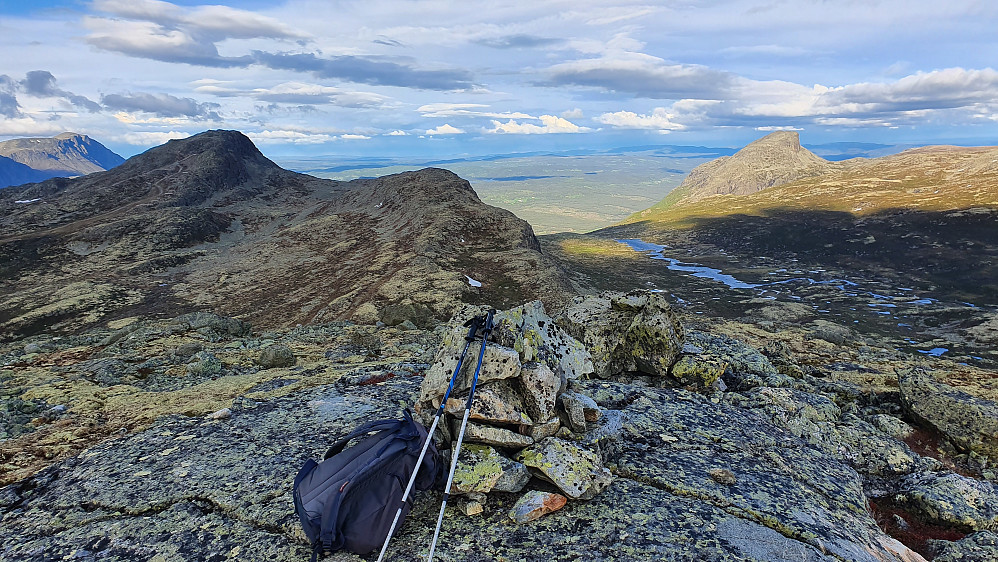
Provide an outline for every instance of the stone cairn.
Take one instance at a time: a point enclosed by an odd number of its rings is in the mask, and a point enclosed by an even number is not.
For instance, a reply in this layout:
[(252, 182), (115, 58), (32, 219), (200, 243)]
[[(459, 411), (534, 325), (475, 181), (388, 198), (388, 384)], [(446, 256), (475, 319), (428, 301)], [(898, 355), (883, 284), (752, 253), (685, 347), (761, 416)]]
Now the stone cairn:
[[(598, 423), (603, 414), (593, 399), (570, 390), (572, 380), (591, 377), (610, 378), (627, 373), (668, 378), (670, 387), (691, 382), (674, 379), (670, 372), (683, 350), (684, 329), (666, 301), (655, 292), (639, 291), (628, 293), (609, 293), (578, 299), (555, 320), (547, 315), (540, 300), (495, 314), (495, 329), (487, 346), (451, 493), (459, 496), (457, 504), (468, 516), (482, 512), (489, 492), (521, 493), (534, 476), (555, 486), (561, 494), (530, 489), (517, 503), (509, 515), (518, 522), (526, 522), (563, 507), (568, 500), (591, 500), (611, 483), (612, 476), (600, 455), (584, 446), (584, 435)], [(465, 321), (483, 310), (469, 306), (455, 314), (436, 357), (423, 380), (416, 408), (428, 425), (440, 404), (465, 343)], [(456, 381), (435, 439), (446, 448), (458, 432), (480, 348), (473, 342)]]

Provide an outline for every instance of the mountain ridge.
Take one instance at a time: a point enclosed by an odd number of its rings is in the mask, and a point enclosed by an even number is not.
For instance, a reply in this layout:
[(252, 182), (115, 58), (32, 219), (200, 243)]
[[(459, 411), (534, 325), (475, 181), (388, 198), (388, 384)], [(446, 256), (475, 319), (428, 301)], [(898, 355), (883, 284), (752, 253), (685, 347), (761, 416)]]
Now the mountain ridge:
[[(368, 322), (448, 316), (455, 303), (495, 299), (499, 302), (558, 297), (568, 280), (542, 253), (529, 225), (509, 212), (483, 204), (468, 182), (448, 171), (432, 168), (369, 180), (337, 182), (284, 170), (262, 155), (249, 139), (235, 131), (208, 131), (190, 138), (172, 141), (134, 157), (115, 169), (74, 179), (61, 178), (0, 190), (0, 288), (14, 296), (0, 306), (0, 330), (9, 337), (53, 326), (75, 329), (114, 314), (163, 313), (211, 309), (269, 326), (347, 319)], [(465, 274), (484, 282), (478, 291), (468, 285)]]
[[(50, 138), (20, 138), (0, 142), (0, 155), (40, 172), (33, 181), (39, 181), (52, 177), (74, 177), (107, 170), (125, 162), (123, 158), (89, 136), (77, 133), (65, 132)], [(0, 182), (0, 187), (19, 184)]]

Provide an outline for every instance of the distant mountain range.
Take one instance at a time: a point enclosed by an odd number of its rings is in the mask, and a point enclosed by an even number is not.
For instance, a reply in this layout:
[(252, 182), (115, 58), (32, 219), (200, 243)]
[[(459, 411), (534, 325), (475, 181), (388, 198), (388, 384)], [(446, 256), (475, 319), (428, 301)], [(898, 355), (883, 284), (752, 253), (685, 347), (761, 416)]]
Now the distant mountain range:
[[(567, 277), (542, 254), (530, 225), (509, 212), (483, 204), (468, 182), (447, 171), (433, 168), (375, 179), (338, 182), (287, 171), (265, 158), (247, 137), (235, 131), (210, 131), (153, 148), (110, 170), (74, 179), (59, 178), (0, 190), (0, 320), (0, 338), (21, 336), (49, 328), (70, 330), (115, 316), (158, 314), (173, 316), (186, 311), (209, 310), (239, 317), (259, 326), (284, 326), (344, 319), (392, 324), (408, 320), (418, 324), (448, 317), (460, 302), (518, 303), (537, 298), (566, 298)], [(483, 284), (474, 288), (466, 276)]]
[(51, 138), (22, 138), (0, 142), (0, 188), (32, 182), (37, 182), (56, 177), (75, 177), (111, 169), (123, 163), (124, 159), (98, 142), (85, 135), (67, 132)]

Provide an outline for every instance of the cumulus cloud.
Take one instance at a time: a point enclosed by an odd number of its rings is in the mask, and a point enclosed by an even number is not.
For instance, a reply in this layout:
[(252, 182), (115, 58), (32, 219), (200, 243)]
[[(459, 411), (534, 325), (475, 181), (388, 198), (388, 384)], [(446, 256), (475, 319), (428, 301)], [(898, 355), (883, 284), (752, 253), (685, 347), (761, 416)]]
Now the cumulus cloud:
[(332, 141), (336, 138), (330, 134), (305, 131), (291, 130), (266, 130), (258, 132), (246, 132), (247, 136), (257, 144), (285, 144), (285, 143), (310, 145), (311, 144), (322, 144)]
[(426, 131), (426, 135), (432, 136), (449, 135), (464, 134), (465, 131), (446, 123), (444, 124)]
[(170, 140), (183, 139), (192, 135), (189, 133), (178, 131), (168, 131), (164, 132), (150, 131), (134, 131), (118, 136), (112, 136), (111, 139), (123, 142), (130, 145), (139, 146), (156, 146), (164, 144)]
[(502, 112), (486, 111), (483, 109), (491, 107), (485, 104), (465, 103), (433, 103), (420, 106), (417, 110), (424, 117), (432, 118), (463, 117), (478, 117), (501, 118), (520, 119), (527, 118), (534, 119), (531, 115), (519, 112)]
[(560, 114), (562, 118), (569, 119), (580, 119), (584, 117), (584, 113), (582, 109), (574, 108), (575, 109), (565, 111)]
[(563, 118), (551, 115), (542, 115), (537, 118), (542, 124), (539, 125), (532, 123), (521, 123), (511, 119), (505, 123), (495, 120), (492, 121), (492, 128), (483, 131), (487, 133), (502, 134), (540, 134), (563, 133), (579, 133), (589, 131), (589, 128), (581, 127)]
[(635, 52), (624, 52), (593, 59), (578, 60), (557, 64), (546, 69), (547, 79), (542, 85), (557, 86), (579, 86), (594, 87), (619, 94), (658, 99), (724, 99), (729, 98), (735, 77), (729, 73), (698, 65), (680, 64), (669, 64), (657, 57)]
[(622, 129), (643, 129), (665, 131), (672, 131), (685, 129), (684, 125), (675, 121), (675, 115), (668, 112), (665, 108), (659, 107), (653, 110), (651, 114), (639, 114), (629, 111), (621, 111), (602, 114), (594, 119), (598, 122)]
[(372, 137), (366, 135), (358, 134), (353, 134), (347, 133), (349, 134), (344, 134), (339, 137), (345, 140), (368, 140), (372, 138)]
[(163, 93), (154, 94), (150, 93), (137, 93), (135, 94), (111, 94), (102, 96), (101, 101), (105, 107), (111, 110), (129, 112), (144, 112), (167, 118), (185, 117), (197, 120), (222, 120), (217, 111), (221, 105), (214, 103), (203, 103), (190, 98), (181, 98)]
[(408, 136), (408, 132), (407, 134), (404, 130), (397, 129), (385, 134), (385, 136)]

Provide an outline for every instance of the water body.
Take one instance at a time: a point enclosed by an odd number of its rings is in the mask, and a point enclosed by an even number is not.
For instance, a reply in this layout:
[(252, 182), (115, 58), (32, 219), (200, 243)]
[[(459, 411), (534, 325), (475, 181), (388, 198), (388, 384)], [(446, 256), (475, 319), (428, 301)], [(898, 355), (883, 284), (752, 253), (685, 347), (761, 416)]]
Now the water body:
[(720, 270), (696, 264), (682, 262), (678, 259), (666, 257), (663, 252), (668, 247), (642, 241), (638, 239), (624, 239), (618, 241), (626, 244), (636, 251), (645, 253), (653, 259), (667, 262), (667, 268), (674, 271), (688, 272), (695, 277), (712, 279), (735, 289), (753, 289), (761, 286), (756, 284), (747, 283), (725, 273)]

